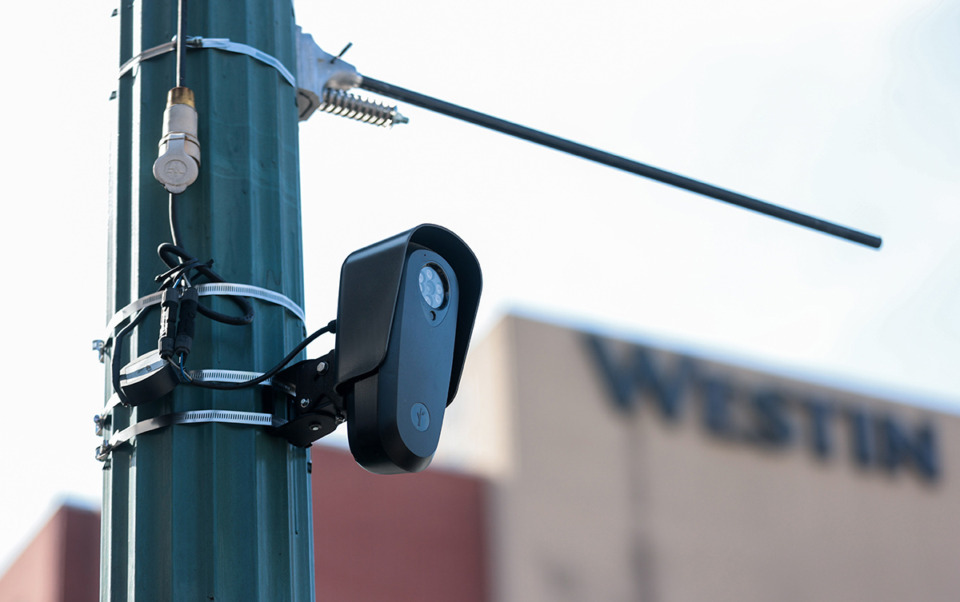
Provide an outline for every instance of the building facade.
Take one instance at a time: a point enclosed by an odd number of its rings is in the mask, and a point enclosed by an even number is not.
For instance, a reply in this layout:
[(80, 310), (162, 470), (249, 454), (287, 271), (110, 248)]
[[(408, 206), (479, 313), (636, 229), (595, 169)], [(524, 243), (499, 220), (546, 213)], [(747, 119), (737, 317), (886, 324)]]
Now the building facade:
[(492, 477), (488, 510), (494, 599), (505, 601), (807, 601), (840, 600), (851, 601), (956, 600), (960, 584), (960, 418), (788, 378), (510, 316), (471, 352), (469, 371), (457, 403), (470, 407), (473, 422), (487, 421), (489, 432), (501, 430), (500, 451), (477, 460)]

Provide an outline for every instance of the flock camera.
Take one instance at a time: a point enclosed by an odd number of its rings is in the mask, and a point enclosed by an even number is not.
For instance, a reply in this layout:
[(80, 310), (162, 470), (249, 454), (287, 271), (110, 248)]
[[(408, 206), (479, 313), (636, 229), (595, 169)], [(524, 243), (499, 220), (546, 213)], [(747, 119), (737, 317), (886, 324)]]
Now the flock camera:
[(436, 225), (423, 225), (350, 254), (342, 266), (337, 321), (337, 390), (345, 401), (350, 449), (358, 463), (371, 472), (384, 474), (422, 471), (430, 462), (438, 444), (445, 409), (456, 395), (476, 315), (481, 288), (481, 270), (472, 250), (452, 232)]
[[(346, 417), (350, 450), (358, 463), (371, 473), (390, 474), (421, 471), (428, 466), (437, 448), (445, 410), (456, 395), (475, 321), (482, 284), (480, 265), (470, 248), (452, 232), (440, 226), (425, 224), (354, 252), (347, 257), (341, 269), (335, 351), (320, 359), (304, 361), (278, 375), (278, 384), (294, 389), (301, 403), (292, 405), (290, 420), (277, 430), (293, 444), (306, 445), (332, 431)], [(333, 371), (317, 370), (332, 363)]]

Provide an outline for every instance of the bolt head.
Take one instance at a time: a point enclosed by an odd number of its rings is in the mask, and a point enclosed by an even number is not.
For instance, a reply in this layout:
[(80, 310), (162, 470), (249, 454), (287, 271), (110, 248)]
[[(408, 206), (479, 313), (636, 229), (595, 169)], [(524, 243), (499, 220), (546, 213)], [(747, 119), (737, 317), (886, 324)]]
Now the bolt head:
[(319, 375), (323, 375), (324, 374), (328, 371), (329, 367), (329, 366), (327, 362), (319, 362), (317, 366), (316, 370)]
[(321, 425), (318, 423), (312, 423), (309, 427), (310, 430), (314, 432), (321, 430)]
[(301, 408), (305, 408), (309, 406), (310, 402), (307, 398), (304, 398), (300, 400), (299, 404)]

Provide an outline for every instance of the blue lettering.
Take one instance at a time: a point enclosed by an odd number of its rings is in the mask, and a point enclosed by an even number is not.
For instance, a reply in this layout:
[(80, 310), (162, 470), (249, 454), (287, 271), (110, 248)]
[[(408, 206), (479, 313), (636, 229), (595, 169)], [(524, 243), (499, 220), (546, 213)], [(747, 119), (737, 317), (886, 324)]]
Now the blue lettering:
[[(667, 370), (651, 350), (632, 344), (624, 355), (615, 357), (610, 344), (597, 336), (586, 334), (584, 339), (616, 408), (625, 413), (634, 412), (644, 395), (651, 395), (664, 418), (674, 422), (680, 418), (688, 391), (696, 390), (703, 402), (703, 424), (710, 434), (725, 439), (751, 441), (768, 447), (783, 448), (793, 443), (795, 436), (788, 397), (779, 390), (760, 390), (749, 397), (752, 422), (738, 427), (736, 422), (738, 397), (733, 382), (717, 376), (704, 376), (698, 379), (698, 369), (691, 358), (671, 354), (674, 359)], [(828, 459), (833, 453), (832, 421), (837, 414), (847, 417), (852, 458), (862, 468), (881, 466), (892, 472), (902, 467), (912, 468), (929, 481), (938, 478), (940, 470), (936, 436), (932, 425), (926, 423), (912, 432), (888, 416), (878, 417), (860, 408), (838, 406), (828, 401), (809, 399), (796, 404), (806, 412), (807, 426), (806, 434), (809, 448), (819, 459)]]
[(832, 449), (832, 439), (830, 435), (829, 422), (834, 413), (834, 406), (828, 402), (813, 400), (807, 400), (803, 405), (807, 411), (809, 422), (809, 435), (811, 447), (818, 458), (825, 459), (831, 455)]
[(728, 439), (737, 438), (737, 433), (732, 423), (731, 406), (734, 400), (733, 388), (728, 380), (717, 378), (706, 378), (702, 380), (703, 396), (704, 423), (709, 432), (718, 437)]
[(596, 336), (586, 335), (586, 341), (598, 366), (605, 377), (608, 388), (620, 410), (628, 412), (634, 409), (641, 394), (646, 391), (652, 392), (664, 417), (674, 421), (680, 417), (683, 394), (694, 375), (693, 362), (684, 356), (679, 358), (671, 375), (657, 369), (647, 349), (639, 346), (631, 346), (631, 352), (624, 362), (619, 363), (614, 360), (606, 343)]
[(934, 481), (939, 475), (939, 467), (936, 440), (932, 425), (926, 424), (917, 429), (912, 437), (905, 427), (899, 424), (891, 417), (885, 416), (879, 420), (880, 444), (880, 462), (888, 470), (893, 472), (902, 466), (912, 464), (923, 477)]
[(756, 421), (754, 434), (760, 442), (776, 447), (782, 447), (788, 445), (793, 439), (792, 429), (787, 417), (785, 405), (786, 401), (780, 393), (773, 391), (763, 391), (754, 395), (752, 400)]
[(876, 453), (871, 421), (869, 415), (858, 409), (851, 409), (848, 412), (850, 422), (852, 449), (854, 460), (862, 467), (866, 468), (876, 463)]

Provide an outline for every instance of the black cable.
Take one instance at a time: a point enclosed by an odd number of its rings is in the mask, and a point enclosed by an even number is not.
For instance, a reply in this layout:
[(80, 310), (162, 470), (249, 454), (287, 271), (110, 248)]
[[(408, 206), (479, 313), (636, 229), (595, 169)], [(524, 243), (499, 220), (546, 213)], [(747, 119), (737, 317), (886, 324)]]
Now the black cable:
[(314, 332), (300, 343), (277, 364), (272, 368), (258, 377), (238, 383), (212, 383), (190, 380), (190, 384), (203, 388), (221, 390), (234, 390), (248, 387), (256, 385), (274, 376), (288, 364), (304, 349), (317, 338), (323, 334), (336, 332), (336, 322), (334, 319), (322, 328)]
[(194, 287), (190, 287), (184, 290), (181, 298), (176, 332), (174, 354), (180, 357), (181, 362), (189, 354), (192, 347), (193, 338), (195, 334), (195, 318), (198, 311), (198, 290)]
[(202, 265), (208, 268), (212, 266), (212, 259), (202, 264), (197, 258), (191, 261), (182, 263), (155, 277), (155, 281), (160, 283), (161, 290), (174, 286), (190, 270)]
[[(163, 262), (172, 269), (180, 268), (180, 259), (185, 264), (189, 264), (191, 270), (195, 270), (212, 282), (226, 282), (223, 278), (210, 268), (209, 264), (203, 264), (181, 247), (170, 243), (162, 243), (157, 250), (158, 254)], [(254, 316), (254, 308), (247, 300), (239, 296), (231, 295), (227, 297), (243, 312), (242, 316), (233, 316), (215, 311), (203, 305), (198, 305), (198, 310), (201, 315), (222, 323), (233, 325), (246, 325), (252, 323)]]
[(187, 13), (186, 0), (179, 0), (178, 5), (178, 19), (177, 23), (176, 46), (177, 55), (176, 66), (176, 76), (177, 86), (183, 86), (185, 78), (185, 58), (186, 46), (184, 38), (184, 29)]
[(170, 192), (168, 205), (169, 211), (169, 222), (172, 241), (174, 245), (180, 247), (181, 246), (181, 237), (177, 215), (176, 207), (179, 196)]
[(488, 115), (364, 76), (359, 86), (366, 90), (487, 128), (654, 180), (712, 198), (870, 247), (879, 249), (883, 241), (880, 237), (859, 231), (734, 192), (581, 144)]

